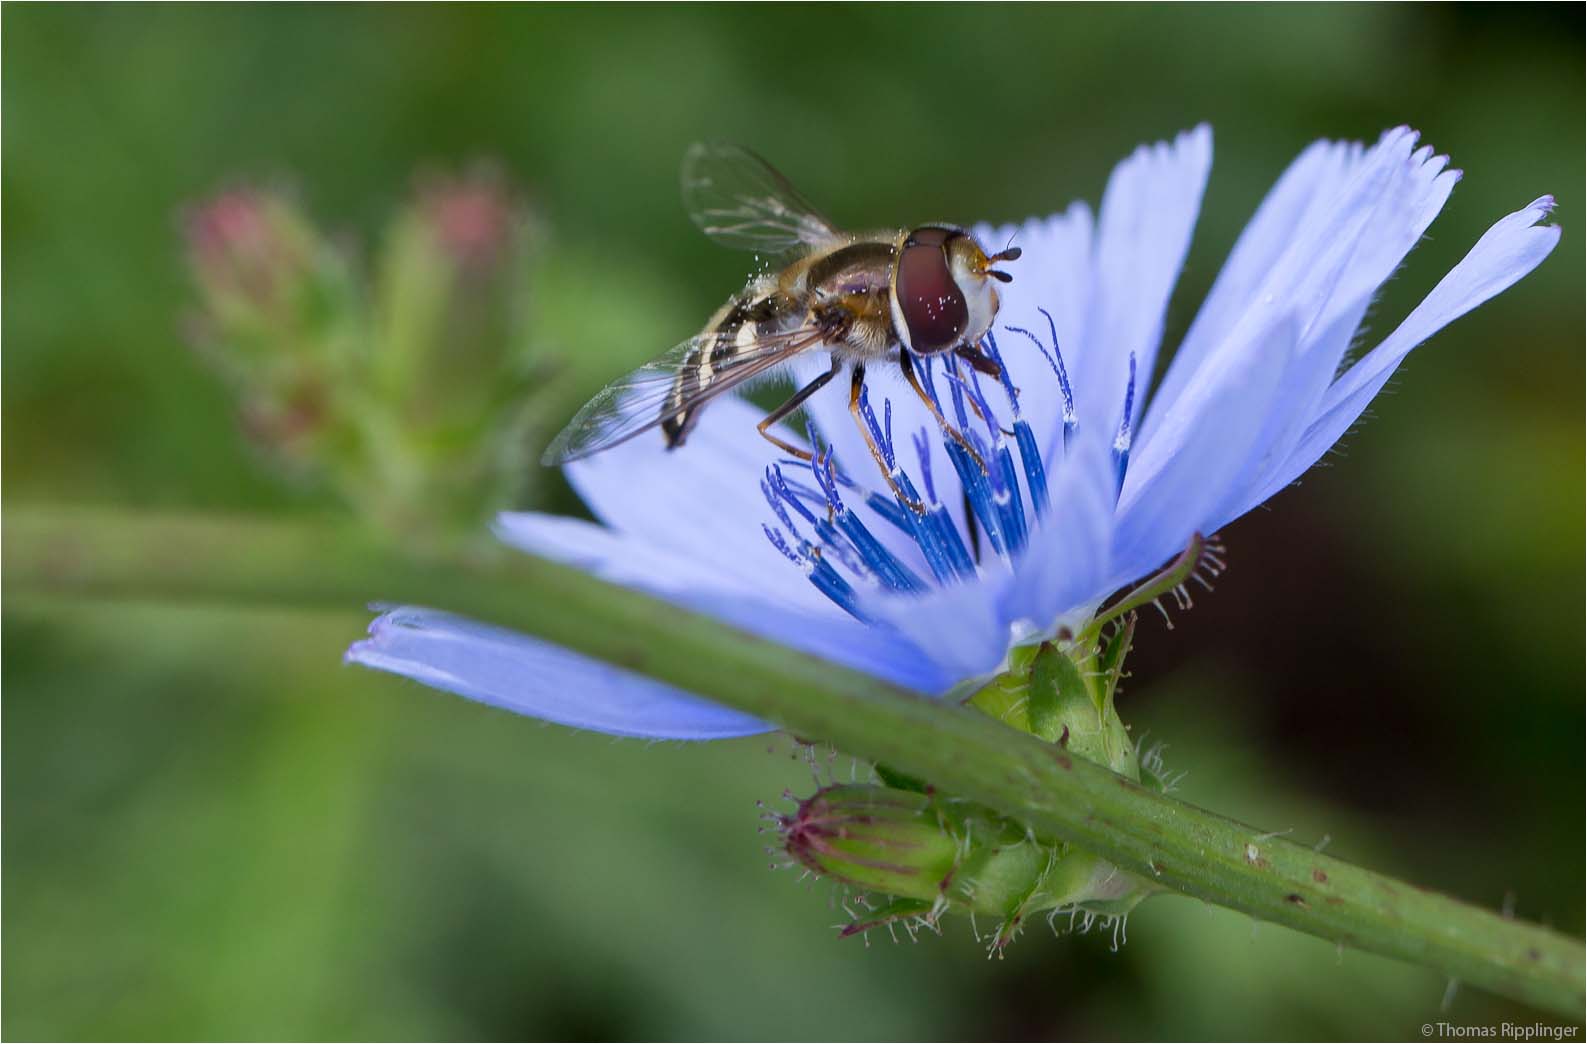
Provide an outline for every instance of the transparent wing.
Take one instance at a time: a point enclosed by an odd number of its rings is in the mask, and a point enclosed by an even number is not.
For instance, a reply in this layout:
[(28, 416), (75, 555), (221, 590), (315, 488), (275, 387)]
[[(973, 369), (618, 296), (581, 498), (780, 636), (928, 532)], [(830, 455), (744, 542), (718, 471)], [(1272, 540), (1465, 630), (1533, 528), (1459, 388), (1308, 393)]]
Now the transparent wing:
[(765, 375), (801, 352), (821, 346), (824, 338), (819, 330), (804, 328), (763, 336), (747, 344), (738, 344), (732, 335), (704, 334), (683, 342), (651, 362), (606, 386), (575, 415), (546, 451), (542, 459), (545, 465), (556, 465), (584, 458), (618, 445), (689, 412), (759, 376)]
[(777, 255), (803, 247), (827, 246), (843, 237), (785, 178), (754, 152), (737, 145), (698, 143), (687, 150), (682, 167), (683, 199), (693, 221), (711, 238), (730, 247)]

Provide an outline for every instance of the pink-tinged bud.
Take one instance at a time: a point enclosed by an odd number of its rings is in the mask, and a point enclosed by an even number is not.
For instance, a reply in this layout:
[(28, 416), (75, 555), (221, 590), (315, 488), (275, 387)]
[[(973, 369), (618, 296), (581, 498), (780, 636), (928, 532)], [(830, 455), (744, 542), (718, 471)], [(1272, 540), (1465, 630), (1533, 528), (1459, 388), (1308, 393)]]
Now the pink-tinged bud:
[(865, 909), (844, 932), (849, 935), (891, 923), (934, 925), (944, 912), (988, 915), (1000, 922), (991, 944), (997, 949), (1009, 942), (1033, 915), (1063, 910), (1080, 916), (1121, 918), (1153, 889), (1150, 885), (1090, 854), (1055, 841), (1038, 838), (1013, 821), (975, 803), (935, 794), (879, 785), (851, 784), (826, 787), (799, 804), (796, 812), (776, 819), (788, 855), (814, 873), (839, 881), (866, 894)]
[[(880, 766), (877, 774), (887, 785), (846, 785), (827, 787), (801, 803), (794, 814), (777, 818), (787, 853), (808, 869), (867, 893), (845, 935), (883, 926), (934, 924), (945, 911), (990, 915), (1000, 923), (990, 942), (995, 950), (1009, 943), (1032, 915), (1070, 913), (1082, 927), (1102, 922), (1122, 931), (1123, 918), (1155, 887), (1088, 852), (1035, 834), (988, 808), (943, 794)], [(968, 702), (990, 716), (1134, 779), (1141, 779), (1140, 759), (1113, 703), (1133, 633), (1133, 617), (1128, 617), (1103, 638), (1100, 625), (1078, 637), (1015, 648), (1007, 670), (975, 693)], [(1153, 786), (1160, 783), (1161, 765), (1149, 758)]]
[(827, 787), (802, 802), (795, 813), (780, 820), (786, 851), (808, 869), (859, 887), (902, 897), (935, 900), (951, 877), (960, 848), (937, 821), (928, 795), (882, 787), (850, 785)]
[[(485, 463), (474, 450), (494, 453), (499, 442), (459, 448), (456, 431), (479, 431), (512, 442), (522, 436), (517, 425), (527, 393), (525, 361), (529, 353), (531, 246), (526, 217), (504, 177), (492, 166), (480, 165), (460, 174), (431, 174), (418, 179), (414, 196), (392, 219), (373, 258), (370, 301), (377, 338), (371, 349), (367, 374), (371, 393), (393, 412), (409, 440), (435, 439), (425, 457), (440, 464), (436, 477), (450, 481), (478, 473), (473, 463)], [(501, 467), (524, 473), (518, 461), (502, 461)]]
[(315, 241), (313, 232), (285, 200), (269, 192), (248, 186), (224, 191), (188, 209), (182, 218), (191, 267), (202, 286), (212, 295), (234, 299), (253, 308), (266, 310), (280, 307), (296, 285), (304, 279), (313, 264)]
[(462, 175), (422, 177), (361, 262), (353, 247), (337, 245), (284, 196), (254, 187), (229, 188), (187, 209), (181, 225), (200, 300), (190, 325), (197, 350), (236, 388), (243, 430), (270, 458), (296, 477), (332, 483), (359, 512), (387, 531), (421, 539), (481, 530), (483, 521), (514, 501), (533, 472), (521, 458), (533, 418), (528, 404), (538, 376), (530, 365), (529, 281), (531, 274), (527, 213), (496, 169), (484, 165)]
[(419, 211), (437, 245), (459, 265), (468, 269), (489, 268), (500, 262), (522, 224), (521, 209), (512, 197), (504, 179), (494, 167), (481, 166), (462, 175), (434, 178), (421, 183), (418, 195)]

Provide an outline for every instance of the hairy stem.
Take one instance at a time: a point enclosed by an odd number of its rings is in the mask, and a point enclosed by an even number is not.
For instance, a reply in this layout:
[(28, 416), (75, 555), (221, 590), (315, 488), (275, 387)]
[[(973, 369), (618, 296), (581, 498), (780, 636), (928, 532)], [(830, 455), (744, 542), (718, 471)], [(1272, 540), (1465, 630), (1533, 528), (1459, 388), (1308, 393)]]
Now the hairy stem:
[(1584, 1001), (1584, 953), (1581, 943), (1560, 933), (1507, 918), (1368, 871), (1169, 797), (967, 709), (932, 701), (556, 564), (524, 556), (477, 553), (415, 557), (385, 550), (354, 529), (227, 518), (13, 509), (5, 515), (3, 574), (6, 597), (47, 596), (356, 608), (372, 600), (432, 605), (520, 630), (768, 719), (798, 735), (816, 737), (989, 806), (1049, 836), (1075, 843), (1163, 887), (1354, 948), (1398, 958), (1570, 1017), (1581, 1017)]

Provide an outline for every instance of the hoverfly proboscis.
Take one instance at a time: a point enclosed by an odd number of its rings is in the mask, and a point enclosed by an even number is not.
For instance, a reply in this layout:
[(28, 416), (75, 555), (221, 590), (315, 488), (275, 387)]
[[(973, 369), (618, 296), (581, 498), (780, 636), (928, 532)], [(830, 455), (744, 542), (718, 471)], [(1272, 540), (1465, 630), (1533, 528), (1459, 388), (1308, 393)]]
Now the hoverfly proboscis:
[(684, 201), (694, 222), (712, 239), (724, 245), (782, 259), (782, 267), (756, 275), (708, 320), (703, 331), (637, 370), (609, 384), (579, 411), (545, 452), (544, 463), (554, 465), (585, 458), (659, 427), (668, 449), (681, 448), (708, 402), (810, 352), (828, 352), (831, 366), (804, 385), (756, 426), (761, 435), (782, 451), (807, 462), (813, 455), (770, 430), (847, 368), (849, 372), (849, 408), (873, 457), (898, 498), (917, 512), (924, 508), (898, 488), (877, 442), (860, 415), (867, 365), (894, 364), (940, 425), (979, 463), (980, 457), (961, 431), (948, 423), (920, 381), (914, 359), (952, 353), (982, 372), (997, 376), (1000, 367), (978, 347), (1000, 308), (995, 283), (1012, 279), (993, 265), (1020, 257), (1019, 247), (988, 255), (968, 230), (948, 223), (866, 233), (841, 232), (765, 161), (744, 147), (701, 143), (686, 152), (682, 174)]

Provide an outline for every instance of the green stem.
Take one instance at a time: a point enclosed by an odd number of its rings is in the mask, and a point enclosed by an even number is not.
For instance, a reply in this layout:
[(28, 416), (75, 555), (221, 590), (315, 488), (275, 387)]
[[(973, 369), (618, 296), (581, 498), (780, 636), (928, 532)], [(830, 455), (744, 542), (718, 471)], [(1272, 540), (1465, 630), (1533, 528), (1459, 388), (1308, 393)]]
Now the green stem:
[(1574, 1018), (1581, 1017), (1584, 1001), (1584, 955), (1581, 943), (1556, 931), (1518, 922), (1371, 872), (1139, 786), (1126, 778), (958, 706), (932, 701), (559, 565), (521, 555), (441, 555), (420, 559), (380, 549), (352, 529), (225, 518), (151, 517), (134, 513), (12, 510), (5, 515), (3, 571), (6, 597), (55, 596), (356, 608), (372, 600), (408, 602), (442, 607), (525, 632), (766, 718), (798, 735), (814, 736), (992, 807), (1047, 835), (1075, 843), (1166, 888), (1348, 946), (1427, 966), (1446, 975)]

